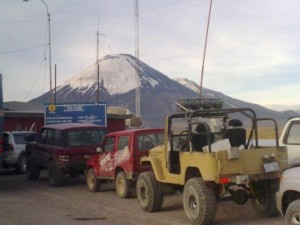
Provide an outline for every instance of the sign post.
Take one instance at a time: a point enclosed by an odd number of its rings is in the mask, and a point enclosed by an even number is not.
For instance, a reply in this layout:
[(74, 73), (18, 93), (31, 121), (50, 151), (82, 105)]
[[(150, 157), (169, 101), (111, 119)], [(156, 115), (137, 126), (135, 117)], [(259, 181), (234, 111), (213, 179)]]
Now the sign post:
[(69, 123), (90, 123), (99, 125), (107, 127), (107, 121), (106, 104), (90, 103), (66, 103), (62, 104), (44, 104), (44, 115), (45, 121), (44, 121), (46, 125), (50, 124)]

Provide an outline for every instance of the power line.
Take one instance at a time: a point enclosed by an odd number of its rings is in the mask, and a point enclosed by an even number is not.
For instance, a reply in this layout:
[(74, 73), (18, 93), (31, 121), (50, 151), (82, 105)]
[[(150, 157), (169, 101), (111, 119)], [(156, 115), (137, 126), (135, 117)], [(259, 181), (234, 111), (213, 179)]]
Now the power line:
[(47, 45), (39, 45), (37, 46), (28, 48), (15, 50), (8, 51), (0, 52), (0, 54), (10, 54), (20, 52), (26, 51), (38, 48), (44, 47)]

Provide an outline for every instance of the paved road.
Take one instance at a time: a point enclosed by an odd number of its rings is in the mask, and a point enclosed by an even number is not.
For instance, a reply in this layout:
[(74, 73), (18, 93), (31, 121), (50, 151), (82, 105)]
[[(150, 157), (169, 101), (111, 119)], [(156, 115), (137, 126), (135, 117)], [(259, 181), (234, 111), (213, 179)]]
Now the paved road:
[[(0, 224), (3, 225), (186, 225), (190, 224), (185, 215), (182, 205), (182, 196), (180, 193), (164, 197), (163, 211), (156, 213), (149, 213), (143, 212), (135, 198), (125, 199), (118, 198), (115, 192), (112, 184), (106, 184), (102, 187), (103, 192), (93, 193), (88, 192), (85, 183), (84, 177), (68, 179), (66, 187), (54, 188), (49, 186), (47, 182), (47, 173), (43, 172), (39, 181), (27, 181), (24, 175), (17, 175), (12, 172), (2, 172), (0, 175)], [(239, 206), (231, 202), (222, 202), (218, 204), (218, 209), (214, 224), (221, 225), (281, 225), (282, 221), (280, 217), (272, 218), (265, 218), (258, 215), (252, 208), (250, 202), (243, 206)]]

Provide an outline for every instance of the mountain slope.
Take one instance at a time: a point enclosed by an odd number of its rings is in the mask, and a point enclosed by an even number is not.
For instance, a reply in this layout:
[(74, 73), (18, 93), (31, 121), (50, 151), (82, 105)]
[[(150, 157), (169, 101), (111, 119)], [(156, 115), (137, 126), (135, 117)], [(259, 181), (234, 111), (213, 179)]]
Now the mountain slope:
[[(106, 102), (108, 106), (113, 106), (125, 108), (135, 113), (135, 98), (137, 85), (140, 84), (140, 99), (141, 117), (144, 127), (164, 127), (164, 120), (166, 116), (171, 113), (176, 113), (176, 100), (184, 98), (197, 98), (199, 94), (199, 87), (196, 83), (183, 78), (175, 80), (171, 79), (165, 75), (132, 56), (125, 54), (109, 55), (99, 60), (100, 74), (100, 89), (99, 91), (100, 101)], [(95, 102), (97, 99), (97, 66), (93, 65), (74, 77), (68, 80), (62, 85), (57, 88), (56, 95), (56, 103), (79, 102)], [(273, 117), (283, 123), (288, 119), (287, 114), (274, 111), (258, 105), (231, 98), (219, 92), (203, 88), (202, 94), (205, 96), (217, 97), (223, 99), (226, 107), (248, 107), (254, 109), (257, 113), (259, 117)], [(31, 100), (30, 103), (42, 105), (49, 101), (49, 92), (36, 98)]]
[[(213, 97), (219, 98), (223, 100), (225, 104), (225, 107), (229, 107), (250, 108), (254, 110), (257, 115), (257, 117), (264, 118), (273, 118), (278, 121), (279, 126), (283, 126), (286, 122), (288, 118), (298, 116), (300, 115), (298, 112), (292, 110), (280, 112), (273, 110), (267, 108), (257, 104), (247, 102), (232, 98), (223, 94), (224, 93), (217, 92), (207, 89), (203, 88), (203, 92), (205, 95), (209, 95)], [(175, 78), (173, 79), (190, 89), (199, 93), (200, 86), (196, 84), (196, 83), (185, 78)]]

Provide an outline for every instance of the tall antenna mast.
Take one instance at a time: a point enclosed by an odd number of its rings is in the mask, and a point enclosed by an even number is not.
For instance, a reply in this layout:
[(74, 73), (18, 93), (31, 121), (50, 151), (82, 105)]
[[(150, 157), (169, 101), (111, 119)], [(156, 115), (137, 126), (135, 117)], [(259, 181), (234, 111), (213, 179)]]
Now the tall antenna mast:
[(207, 24), (206, 34), (205, 43), (203, 57), (202, 68), (201, 72), (200, 87), (199, 95), (201, 98), (202, 92), (202, 85), (203, 81), (204, 67), (205, 62), (206, 50), (208, 35), (210, 20), (211, 11), (212, 3), (213, 0), (210, 0), (210, 4), (209, 13)]
[(97, 52), (96, 57), (97, 73), (97, 92), (96, 101), (99, 105), (100, 99), (100, 70), (99, 53), (99, 36), (101, 35), (105, 36), (105, 34), (100, 34), (99, 31), (99, 15), (98, 17), (98, 30), (96, 34), (97, 36)]
[(134, 0), (134, 7), (135, 25), (135, 58), (136, 58), (135, 62), (136, 80), (137, 87), (136, 88), (136, 116), (139, 117), (140, 115), (140, 85), (139, 70), (138, 66), (139, 56), (139, 18), (139, 13), (138, 0)]

